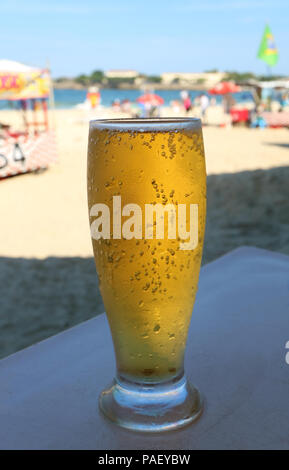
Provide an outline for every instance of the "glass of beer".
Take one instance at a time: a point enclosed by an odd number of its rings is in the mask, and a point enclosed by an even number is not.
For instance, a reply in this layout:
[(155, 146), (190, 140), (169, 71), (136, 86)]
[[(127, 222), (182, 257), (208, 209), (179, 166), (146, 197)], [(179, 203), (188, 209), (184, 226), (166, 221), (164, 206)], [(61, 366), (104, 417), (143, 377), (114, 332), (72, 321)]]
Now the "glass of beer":
[(156, 118), (152, 119), (124, 119), (96, 120), (90, 122), (88, 150), (88, 200), (91, 234), (99, 285), (111, 331), (115, 352), (117, 370), (112, 384), (100, 394), (99, 403), (100, 409), (105, 416), (122, 427), (145, 432), (158, 432), (179, 428), (197, 419), (202, 412), (202, 400), (197, 389), (188, 382), (184, 374), (184, 355), (188, 330), (197, 288), (204, 238), (206, 210), (206, 173), (201, 121), (193, 118)]

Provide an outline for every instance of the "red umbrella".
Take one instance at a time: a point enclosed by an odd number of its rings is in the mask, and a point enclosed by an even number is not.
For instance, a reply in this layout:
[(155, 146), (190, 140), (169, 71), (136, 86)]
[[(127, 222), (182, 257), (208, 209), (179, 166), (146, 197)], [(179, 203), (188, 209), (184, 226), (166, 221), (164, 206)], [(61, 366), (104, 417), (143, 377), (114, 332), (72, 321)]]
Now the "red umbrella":
[(136, 101), (143, 104), (150, 104), (153, 106), (158, 106), (164, 104), (164, 99), (158, 95), (153, 93), (147, 93), (137, 98), (137, 100)]
[(233, 93), (241, 91), (241, 87), (236, 85), (234, 82), (221, 82), (216, 85), (216, 86), (209, 90), (209, 93), (218, 95), (216, 94), (223, 95), (229, 93)]

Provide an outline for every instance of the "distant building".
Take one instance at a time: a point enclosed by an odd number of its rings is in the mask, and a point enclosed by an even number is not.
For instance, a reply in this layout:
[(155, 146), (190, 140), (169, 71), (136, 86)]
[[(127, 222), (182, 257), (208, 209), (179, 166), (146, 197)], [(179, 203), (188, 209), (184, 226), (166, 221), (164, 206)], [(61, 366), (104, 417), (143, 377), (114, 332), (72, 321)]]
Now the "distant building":
[(117, 69), (115, 70), (109, 70), (104, 73), (105, 77), (108, 78), (131, 78), (133, 79), (138, 77), (139, 75), (139, 73), (138, 72), (134, 70), (121, 69)]
[(209, 88), (213, 87), (215, 85), (221, 81), (225, 77), (225, 73), (221, 72), (195, 73), (179, 73), (177, 72), (175, 73), (168, 72), (161, 74), (162, 82), (164, 84), (170, 85), (174, 83), (178, 83), (183, 86), (188, 85), (194, 85), (201, 84)]

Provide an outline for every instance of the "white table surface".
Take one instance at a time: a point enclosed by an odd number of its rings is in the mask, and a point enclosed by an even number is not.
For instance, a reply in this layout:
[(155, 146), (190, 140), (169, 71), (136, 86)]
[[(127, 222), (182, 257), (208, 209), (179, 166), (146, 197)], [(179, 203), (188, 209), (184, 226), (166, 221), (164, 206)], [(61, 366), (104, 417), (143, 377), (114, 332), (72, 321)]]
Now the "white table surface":
[(109, 383), (114, 373), (114, 359), (112, 345), (105, 315), (97, 317), (6, 358), (0, 361), (0, 449), (99, 449), (103, 450), (160, 449), (285, 449), (289, 449), (289, 367), (285, 360), (286, 352), (285, 345), (289, 338), (289, 257), (262, 250), (244, 247), (236, 250), (201, 269), (198, 293), (191, 324), (186, 356), (186, 370), (189, 377), (199, 388), (205, 397), (205, 411), (198, 422), (182, 430), (158, 435), (135, 434), (110, 424), (100, 416), (97, 407), (97, 396), (103, 387)]

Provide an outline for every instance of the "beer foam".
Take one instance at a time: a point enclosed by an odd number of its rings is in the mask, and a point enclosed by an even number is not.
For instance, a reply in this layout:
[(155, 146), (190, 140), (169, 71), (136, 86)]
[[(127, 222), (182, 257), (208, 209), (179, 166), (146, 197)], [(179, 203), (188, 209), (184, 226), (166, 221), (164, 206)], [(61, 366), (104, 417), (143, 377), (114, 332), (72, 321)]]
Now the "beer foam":
[(123, 132), (131, 131), (141, 133), (145, 132), (174, 131), (178, 132), (182, 130), (201, 129), (201, 120), (197, 118), (189, 118), (184, 117), (180, 118), (137, 118), (133, 119), (129, 118), (107, 119), (90, 120), (90, 127), (91, 129), (95, 128), (101, 130), (113, 130)]

